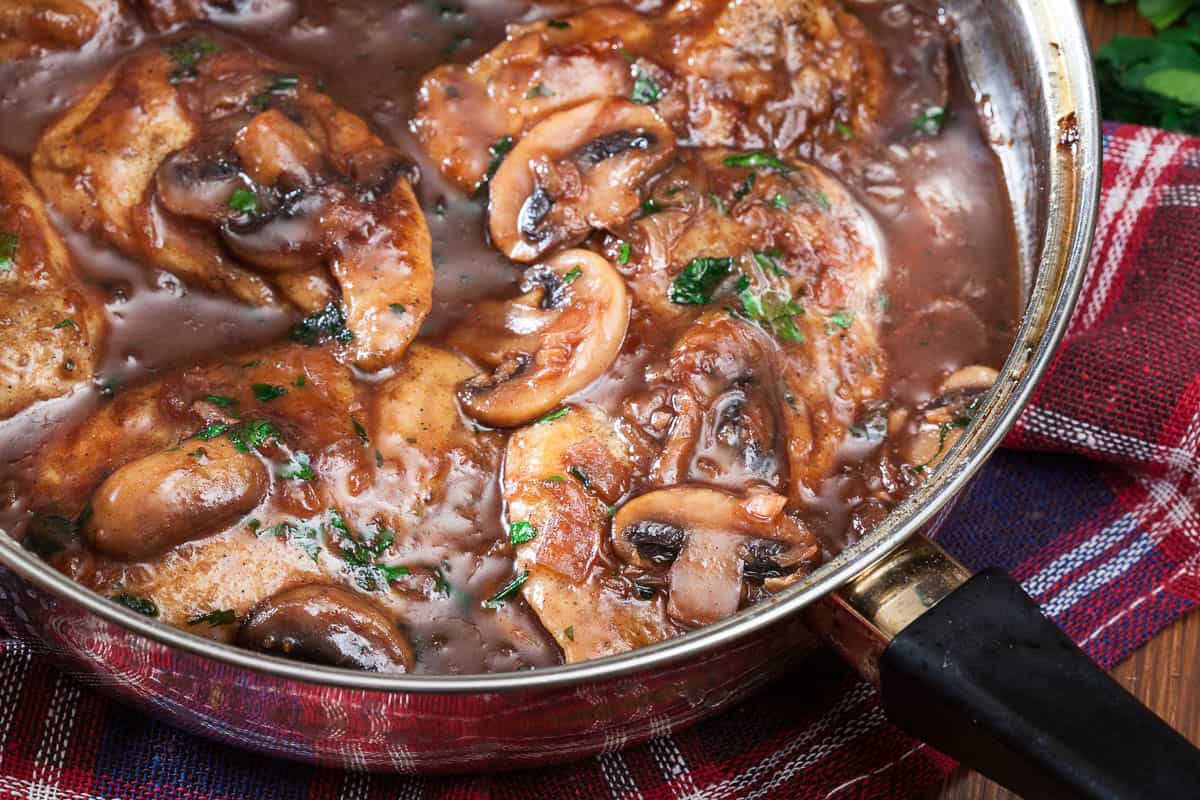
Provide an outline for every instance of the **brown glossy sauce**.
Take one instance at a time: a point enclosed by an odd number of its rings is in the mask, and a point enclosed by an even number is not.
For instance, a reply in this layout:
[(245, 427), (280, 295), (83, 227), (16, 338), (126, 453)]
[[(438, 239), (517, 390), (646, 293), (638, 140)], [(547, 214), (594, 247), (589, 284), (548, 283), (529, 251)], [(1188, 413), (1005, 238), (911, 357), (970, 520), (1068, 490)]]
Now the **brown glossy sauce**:
[[(976, 100), (951, 60), (947, 107), (953, 119), (937, 137), (912, 138), (913, 115), (936, 94), (934, 54), (950, 36), (926, 13), (917, 21), (907, 4), (849, 3), (885, 50), (895, 91), (886, 96), (878, 160), (865, 163), (851, 153), (826, 152), (821, 160), (874, 216), (885, 240), (888, 265), (883, 341), (890, 365), (888, 397), (895, 406), (916, 407), (932, 398), (938, 381), (960, 366), (1001, 364), (1011, 345), (1021, 302), (1015, 235), (1001, 172), (976, 116)], [(468, 63), (503, 38), (503, 24), (565, 14), (568, 9), (516, 0), (459, 0), (453, 3), (354, 1), (311, 5), (301, 19), (283, 3), (255, 13), (217, 15), (212, 22), (264, 52), (324, 79), (329, 95), (366, 121), (419, 167), (418, 193), (432, 236), (436, 274), (433, 307), (420, 339), (437, 343), (460, 323), (470, 303), (484, 298), (513, 296), (521, 271), (488, 244), (484, 207), (441, 177), (410, 131), (414, 95), (424, 74), (441, 63)], [(500, 671), (558, 663), (562, 656), (522, 600), (510, 602), (500, 613), (480, 609), (480, 602), (511, 577), (513, 560), (506, 542), (498, 477), (467, 463), (450, 464), (449, 497), (428, 497), (416, 470), (388, 470), (355, 503), (363, 520), (375, 512), (403, 517), (414, 534), (398, 544), (394, 561), (413, 565), (414, 577), (379, 601), (402, 617), (416, 648), (418, 673)], [(109, 330), (98, 385), (65, 399), (44, 403), (0, 424), (0, 530), (20, 536), (33, 515), (23, 494), (40, 447), (54, 432), (107, 403), (102, 386), (118, 391), (159, 379), (172, 369), (225, 357), (279, 340), (298, 316), (284, 312), (255, 310), (190, 289), (164, 273), (149, 271), (58, 219), (58, 225), (86, 278), (105, 299)], [(39, 58), (0, 64), (0, 150), (26, 167), (38, 136), (105, 68), (152, 37), (132, 21), (114, 23), (80, 52), (51, 52)], [(861, 535), (851, 523), (851, 512), (869, 495), (872, 472), (858, 468), (879, 446), (851, 435), (843, 444), (836, 468), (804, 512), (827, 555)], [(605, 375), (573, 399), (611, 410), (646, 386), (642, 368), (665, 347), (635, 321), (620, 358)], [(95, 585), (114, 586), (152, 574), (156, 566), (113, 563), (96, 566)], [(721, 477), (737, 486), (737, 472)]]

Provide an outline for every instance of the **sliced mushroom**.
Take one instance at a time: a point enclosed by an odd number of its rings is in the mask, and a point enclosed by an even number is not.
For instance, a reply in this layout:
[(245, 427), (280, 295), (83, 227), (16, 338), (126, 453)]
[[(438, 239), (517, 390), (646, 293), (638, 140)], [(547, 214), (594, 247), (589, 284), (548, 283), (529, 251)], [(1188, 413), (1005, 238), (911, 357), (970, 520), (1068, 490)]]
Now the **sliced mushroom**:
[(998, 373), (995, 369), (979, 364), (961, 368), (945, 378), (939, 386), (938, 395), (924, 406), (917, 431), (904, 446), (904, 460), (919, 473), (936, 467), (959, 439), (974, 416), (982, 395), (994, 386)]
[(597, 99), (547, 117), (526, 134), (499, 167), (490, 185), (489, 231), (494, 245), (513, 260), (531, 262), (552, 248), (581, 241), (591, 230), (621, 224), (641, 206), (640, 187), (667, 165), (675, 152), (675, 138), (670, 128), (648, 107), (617, 98)]
[(347, 590), (327, 585), (305, 585), (282, 591), (258, 604), (250, 613), (239, 631), (237, 641), (242, 647), (319, 664), (378, 672), (409, 672), (413, 667), (414, 657), (411, 644), (395, 624), (367, 600)]
[(450, 337), (453, 345), (493, 369), (491, 373), (481, 374), (461, 384), (459, 398), (466, 412), (484, 424), (509, 428), (529, 422), (556, 408), (566, 397), (584, 388), (608, 369), (620, 351), (629, 321), (630, 305), (623, 279), (605, 258), (587, 250), (568, 250), (527, 271), (520, 287), (524, 294), (508, 302), (488, 301), (477, 306), (473, 325), (471, 318)]
[(151, 557), (177, 545), (220, 531), (258, 505), (266, 495), (270, 477), (259, 458), (239, 451), (227, 438), (204, 441), (193, 440), (124, 465), (101, 484), (92, 497), (92, 512), (83, 529), (90, 546), (107, 555), (128, 561)]
[(774, 493), (759, 492), (741, 496), (713, 489), (683, 486), (649, 492), (626, 503), (613, 518), (612, 548), (623, 561), (651, 573), (665, 572), (671, 595), (666, 610), (673, 620), (689, 628), (712, 623), (736, 612), (742, 600), (744, 580), (762, 580), (796, 573), (805, 565), (815, 563), (820, 549), (814, 536), (783, 510), (788, 498)]

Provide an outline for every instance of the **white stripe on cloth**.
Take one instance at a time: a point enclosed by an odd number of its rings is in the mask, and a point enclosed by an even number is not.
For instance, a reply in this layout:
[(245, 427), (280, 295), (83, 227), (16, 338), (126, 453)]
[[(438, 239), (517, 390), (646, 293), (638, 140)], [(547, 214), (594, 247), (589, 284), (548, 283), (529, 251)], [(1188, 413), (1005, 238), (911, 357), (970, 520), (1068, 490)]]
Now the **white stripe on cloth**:
[(610, 752), (597, 757), (597, 761), (608, 788), (608, 794), (615, 800), (623, 800), (643, 797), (624, 760), (620, 753)]
[(344, 772), (342, 787), (338, 796), (339, 800), (368, 800), (371, 782), (371, 778), (369, 774), (353, 772)]
[(0, 764), (2, 764), (8, 738), (19, 703), (19, 698), (33, 660), (33, 652), (28, 646), (9, 640), (5, 646), (3, 664), (0, 668)]
[[(44, 795), (34, 794), (43, 787), (38, 783), (28, 780), (0, 774), (0, 792), (27, 797), (43, 797)], [(136, 800), (132, 796), (98, 795), (65, 789), (56, 789), (57, 797), (61, 800)]]
[(1062, 443), (1089, 450), (1096, 454), (1114, 456), (1146, 464), (1185, 464), (1195, 460), (1195, 454), (1145, 441), (1139, 438), (1116, 432), (1037, 405), (1030, 405), (1022, 414), (1020, 424), (1025, 430)]
[(1022, 585), (1032, 598), (1037, 599), (1064, 576), (1079, 569), (1085, 564), (1137, 532), (1138, 524), (1137, 516), (1128, 513), (1120, 516), (1104, 529), (1067, 552), (1057, 557), (1032, 576), (1024, 581)]
[(676, 796), (683, 797), (692, 797), (696, 795), (697, 789), (687, 763), (672, 736), (667, 735), (652, 739), (649, 743), (651, 754), (659, 768), (660, 772), (666, 780), (666, 785), (674, 791), (677, 781), (683, 793)]
[[(1158, 179), (1185, 141), (1183, 137), (1157, 133), (1151, 129), (1141, 130), (1124, 159), (1113, 186), (1106, 196), (1102, 211), (1102, 231), (1111, 227), (1108, 245), (1096, 247), (1088, 272), (1092, 277), (1081, 296), (1087, 298), (1085, 305), (1073, 316), (1071, 331), (1087, 331), (1095, 325), (1107, 300), (1114, 281), (1123, 263), (1131, 232), (1140, 219), (1154, 193), (1159, 190)], [(1140, 177), (1134, 184), (1141, 163), (1145, 165)]]
[(43, 726), (42, 737), (34, 757), (34, 769), (31, 778), (39, 787), (27, 794), (28, 800), (53, 800), (60, 796), (59, 787), (63, 765), (67, 755), (70, 735), (74, 726), (80, 693), (79, 685), (72, 679), (62, 674), (57, 674), (51, 699)]
[(1165, 187), (1159, 199), (1159, 206), (1168, 206), (1194, 208), (1200, 208), (1200, 185), (1188, 184), (1173, 184)]

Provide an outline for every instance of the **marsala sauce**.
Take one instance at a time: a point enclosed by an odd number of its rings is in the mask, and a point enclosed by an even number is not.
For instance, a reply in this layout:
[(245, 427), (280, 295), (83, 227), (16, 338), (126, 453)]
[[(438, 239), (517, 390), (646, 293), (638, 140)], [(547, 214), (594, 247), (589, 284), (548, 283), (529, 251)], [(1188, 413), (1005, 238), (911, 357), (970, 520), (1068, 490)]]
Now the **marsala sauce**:
[[(931, 398), (935, 382), (953, 368), (977, 363), (999, 366), (1011, 346), (1021, 299), (1015, 233), (1000, 170), (977, 117), (976, 101), (951, 59), (949, 123), (938, 137), (911, 137), (913, 122), (932, 94), (932, 47), (918, 31), (935, 28), (936, 14), (923, 14), (918, 26), (908, 3), (849, 2), (887, 53), (894, 91), (887, 93), (883, 124), (896, 141), (884, 164), (843, 164), (836, 154), (821, 163), (842, 177), (880, 224), (887, 246), (885, 345), (889, 356), (891, 400), (910, 407)], [(330, 95), (365, 119), (420, 167), (419, 193), (432, 234), (437, 273), (433, 309), (421, 337), (435, 341), (454, 326), (470, 302), (486, 297), (511, 296), (521, 272), (486, 243), (483, 206), (442, 180), (408, 130), (417, 82), (438, 63), (470, 61), (502, 39), (504, 23), (567, 14), (565, 7), (512, 0), (460, 0), (456, 3), (347, 1), (311, 4), (298, 23), (294, 10), (221, 15), (212, 22), (269, 54), (324, 78)], [(80, 419), (104, 401), (100, 386), (121, 387), (156, 380), (172, 368), (215, 360), (282, 338), (294, 317), (282, 312), (257, 311), (183, 287), (175, 277), (149, 271), (57, 220), (81, 269), (105, 299), (109, 327), (98, 386), (64, 399), (43, 403), (0, 425), (0, 529), (19, 537), (32, 516), (21, 494), (40, 444), (58, 427)], [(453, 590), (445, 599), (404, 605), (402, 613), (418, 652), (416, 672), (496, 671), (557, 663), (561, 656), (522, 601), (509, 602), (509, 623), (526, 631), (530, 642), (515, 653), (477, 602), (512, 572), (511, 550), (494, 546), (504, 535), (497, 476), (463, 473), (441, 518), (423, 517), (421, 536), (403, 552), (417, 563), (435, 561), (433, 542), (461, 553), (440, 563)], [(0, 149), (25, 167), (40, 132), (110, 64), (150, 38), (134, 26), (117, 23), (78, 53), (63, 52), (0, 65)], [(820, 501), (807, 519), (830, 554), (854, 539), (848, 513), (863, 495), (863, 477), (854, 467), (866, 446), (848, 436), (839, 468), (825, 481)], [(627, 393), (639, 388), (648, 345), (631, 338), (616, 366), (577, 398), (614, 410)], [(394, 492), (407, 495), (403, 503), (421, 504), (421, 488), (400, 477), (380, 481), (368, 503), (396, 504)], [(947, 299), (936, 313), (927, 313), (937, 298)]]

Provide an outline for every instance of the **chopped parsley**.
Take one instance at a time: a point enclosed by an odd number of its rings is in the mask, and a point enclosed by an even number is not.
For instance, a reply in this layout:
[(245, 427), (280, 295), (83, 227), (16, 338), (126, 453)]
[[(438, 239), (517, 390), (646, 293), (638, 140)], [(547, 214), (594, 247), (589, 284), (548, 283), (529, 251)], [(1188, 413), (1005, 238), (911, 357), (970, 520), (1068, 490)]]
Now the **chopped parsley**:
[(949, 118), (949, 112), (943, 106), (930, 106), (914, 120), (913, 126), (916, 131), (932, 136), (939, 134), (943, 129)]
[(294, 380), (292, 385), (298, 388), (304, 388), (307, 384), (306, 379), (302, 374)]
[(234, 406), (238, 403), (236, 399), (226, 396), (208, 394), (203, 397), (204, 401), (217, 406), (225, 408), (229, 408)]
[(365, 445), (369, 444), (369, 437), (365, 428), (358, 420), (351, 416), (352, 425), (355, 433), (359, 438), (362, 444)]
[(622, 241), (619, 245), (618, 252), (618, 263), (624, 265), (629, 262), (631, 253), (631, 246), (629, 242)]
[(581, 268), (575, 267), (564, 275), (562, 279), (564, 285), (569, 285), (579, 278), (582, 274)]
[(226, 424), (222, 423), (215, 423), (199, 430), (194, 434), (194, 438), (200, 439), (202, 441), (208, 441), (213, 439), (225, 432), (230, 427)]
[(643, 202), (641, 208), (644, 214), (649, 215), (661, 210), (654, 198), (649, 198)]
[(780, 277), (787, 277), (789, 273), (780, 267), (777, 261), (783, 255), (781, 251), (774, 249), (764, 251), (758, 251), (753, 253), (753, 257), (760, 267), (774, 275)]
[(307, 481), (312, 480), (316, 477), (311, 465), (310, 455), (302, 451), (298, 451), (293, 453), (288, 463), (282, 467), (279, 473), (282, 478)]
[(258, 448), (272, 439), (278, 439), (280, 433), (270, 422), (263, 420), (256, 420), (240, 426), (230, 432), (229, 437), (236, 450), (243, 453), (248, 453)]
[(259, 403), (265, 403), (283, 396), (287, 393), (286, 389), (278, 386), (268, 384), (256, 383), (251, 386), (254, 397)]
[(525, 99), (533, 99), (553, 96), (554, 92), (548, 88), (544, 82), (538, 82), (527, 91), (525, 95)]
[(727, 213), (727, 211), (724, 203), (716, 193), (712, 192), (708, 192), (707, 196), (714, 207), (718, 212), (723, 215)]
[(517, 576), (488, 599), (484, 605), (490, 608), (498, 608), (501, 606), (518, 591), (528, 578), (529, 574), (528, 570), (522, 570)]
[(565, 481), (564, 476), (557, 474), (556, 474), (545, 477), (542, 482), (545, 484), (552, 484), (561, 483)]
[(656, 103), (664, 92), (651, 75), (639, 69), (636, 74), (631, 99), (634, 103), (646, 105)]
[(501, 136), (494, 144), (489, 147), (489, 152), (492, 157), (487, 168), (486, 174), (488, 179), (494, 176), (505, 156), (514, 147), (514, 140), (510, 135)]
[(149, 599), (122, 592), (110, 597), (110, 600), (124, 606), (129, 609), (143, 615), (150, 617), (157, 617), (159, 613), (158, 609), (155, 603)]
[(515, 521), (509, 525), (509, 537), (512, 544), (517, 545), (531, 541), (537, 536), (538, 532), (535, 526), (527, 521)]
[(782, 173), (787, 173), (795, 170), (792, 165), (774, 156), (764, 152), (758, 151), (727, 156), (724, 160), (725, 167), (757, 169), (773, 169)]
[(731, 271), (733, 266), (733, 259), (729, 257), (704, 257), (696, 258), (689, 262), (673, 282), (669, 291), (669, 297), (672, 302), (683, 305), (704, 305), (710, 301), (712, 293)]
[(193, 36), (187, 40), (164, 48), (165, 52), (177, 65), (168, 77), (168, 82), (174, 85), (193, 79), (199, 75), (196, 65), (204, 56), (212, 54), (218, 50), (217, 46), (210, 40), (202, 36)]
[(52, 326), (55, 329), (76, 328), (77, 326), (76, 322), (72, 319), (66, 318)]
[(743, 313), (765, 330), (783, 341), (802, 343), (805, 339), (803, 332), (796, 326), (795, 317), (805, 313), (804, 309), (788, 296), (774, 289), (756, 293), (748, 276), (744, 274), (738, 280), (737, 287)]
[(570, 407), (563, 407), (550, 413), (535, 421), (534, 424), (539, 425), (549, 423), (557, 420), (567, 415), (570, 411)]
[(574, 626), (569, 626), (564, 629), (564, 635), (568, 640), (573, 642), (575, 641), (574, 632)]
[(405, 308), (402, 304), (396, 303), (392, 303), (387, 306), (394, 314), (398, 316), (402, 316), (405, 312)]
[(354, 333), (347, 328), (344, 308), (340, 304), (331, 303), (323, 308), (313, 313), (292, 327), (289, 332), (289, 338), (293, 341), (310, 346), (329, 340), (344, 344), (351, 342), (354, 338)]
[(854, 139), (855, 135), (853, 130), (850, 126), (840, 122), (835, 122), (835, 129), (841, 138), (846, 141), (850, 141)]
[(215, 610), (188, 618), (187, 623), (189, 626), (193, 626), (206, 623), (211, 627), (215, 627), (232, 624), (237, 620), (236, 612), (232, 609), (223, 609), (221, 610)]
[(244, 188), (236, 188), (230, 196), (228, 203), (229, 207), (234, 210), (244, 214), (253, 215), (257, 214), (259, 210), (259, 203), (257, 195), (255, 193)]
[(854, 317), (854, 312), (848, 309), (838, 309), (828, 316), (829, 323), (826, 327), (826, 333), (834, 333), (834, 326), (847, 330), (851, 328)]
[(5, 273), (13, 270), (16, 256), (19, 244), (19, 239), (17, 235), (6, 232), (0, 232), (0, 273)]
[(741, 199), (749, 194), (752, 190), (756, 181), (757, 173), (750, 173), (743, 181), (739, 188), (735, 191), (733, 196), (735, 201)]
[(772, 205), (776, 208), (781, 209), (789, 209), (791, 204), (782, 194), (776, 194), (772, 201)]
[(553, 19), (549, 19), (546, 23), (548, 27), (561, 30), (569, 29), (571, 27), (569, 22)]

